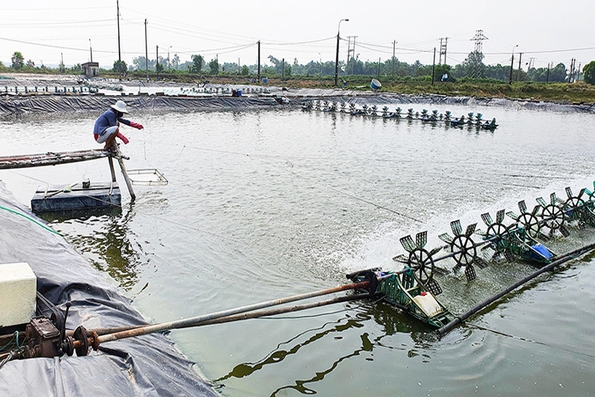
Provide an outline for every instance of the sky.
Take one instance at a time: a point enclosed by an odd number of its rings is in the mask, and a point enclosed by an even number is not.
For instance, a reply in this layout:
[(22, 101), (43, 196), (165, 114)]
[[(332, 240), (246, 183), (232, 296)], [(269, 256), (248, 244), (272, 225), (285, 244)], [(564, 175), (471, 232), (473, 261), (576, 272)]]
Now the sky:
[[(427, 0), (423, 2), (402, 1), (308, 0), (295, 1), (263, 0), (192, 1), (184, 0), (119, 0), (120, 52), (122, 59), (130, 65), (135, 57), (144, 56), (147, 47), (149, 60), (154, 58), (158, 46), (160, 57), (172, 59), (176, 53), (181, 62), (190, 61), (192, 54), (201, 54), (206, 61), (217, 58), (220, 63), (229, 62), (252, 65), (257, 63), (257, 41), (261, 42), (261, 64), (269, 64), (269, 55), (292, 64), (296, 58), (301, 65), (310, 61), (335, 62), (336, 38), (340, 32), (340, 60), (346, 61), (349, 47), (353, 50), (350, 54), (365, 62), (386, 61), (394, 55), (401, 61), (432, 64), (436, 47), (436, 64), (440, 59), (440, 38), (446, 45), (446, 63), (452, 66), (462, 62), (478, 43), (473, 39), (481, 29), (484, 39), (480, 41), (486, 64), (509, 65), (514, 51), (516, 68), (520, 57), (524, 70), (530, 62), (535, 68), (563, 62), (568, 68), (573, 57), (578, 68), (595, 59), (595, 8), (590, 0), (576, 0), (568, 3), (551, 0)], [(119, 56), (117, 0), (40, 0), (12, 1), (4, 0), (0, 14), (0, 62), (10, 67), (12, 54), (17, 51), (37, 65), (56, 66), (62, 61), (67, 66), (88, 62), (91, 57), (104, 68), (111, 68)]]

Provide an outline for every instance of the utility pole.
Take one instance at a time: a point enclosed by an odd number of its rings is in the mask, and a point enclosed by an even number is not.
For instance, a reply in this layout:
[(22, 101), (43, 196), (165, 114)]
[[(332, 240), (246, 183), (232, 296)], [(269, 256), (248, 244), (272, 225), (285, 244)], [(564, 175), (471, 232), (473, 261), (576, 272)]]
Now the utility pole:
[(93, 60), (92, 49), (92, 44), (91, 39), (89, 39), (90, 45), (90, 61), (92, 64)]
[(146, 77), (147, 81), (149, 81), (148, 68), (148, 53), (147, 28), (147, 19), (145, 19), (145, 57), (146, 63)]
[(512, 48), (512, 53), (510, 71), (509, 80), (509, 84), (512, 84), (513, 76), (514, 58), (514, 50), (517, 46), (518, 48), (518, 44)]
[(521, 73), (521, 69), (522, 57), (523, 53), (521, 51), (519, 54), (518, 69), (517, 74), (516, 81), (520, 81)]
[(546, 76), (546, 83), (549, 83), (550, 71), (551, 67), (551, 63), (552, 62), (548, 63), (547, 75)]
[(433, 54), (433, 58), (432, 73), (432, 77), (431, 84), (434, 85), (435, 79), (435, 61), (436, 49), (434, 46)]
[(336, 45), (336, 52), (335, 73), (335, 86), (338, 86), (338, 80), (339, 60), (339, 54), (340, 34), (340, 26), (341, 22), (345, 21), (349, 21), (349, 19), (340, 19), (338, 23), (338, 27)]
[(167, 57), (168, 61), (167, 61), (168, 63), (168, 70), (171, 70), (170, 54), (170, 51), (172, 46), (169, 46), (168, 51), (168, 59)]
[(156, 45), (156, 70), (157, 80), (159, 80), (159, 64), (158, 49), (158, 45)]
[(120, 64), (121, 62), (121, 56), (120, 37), (120, 22), (119, 17), (120, 19), (119, 8), (119, 0), (117, 0), (117, 22), (118, 40), (118, 57)]
[(261, 49), (260, 45), (261, 45), (260, 39), (257, 43), (257, 53), (258, 51), (257, 60), (257, 65), (258, 63), (257, 70), (257, 77), (258, 83), (260, 83), (261, 77)]
[(396, 45), (397, 41), (395, 39), (393, 42), (393, 47), (392, 64), (392, 73), (391, 73), (394, 80), (395, 70), (395, 53)]
[(509, 84), (512, 84), (513, 78), (514, 59), (514, 51), (512, 54), (511, 60), (510, 73), (509, 80)]

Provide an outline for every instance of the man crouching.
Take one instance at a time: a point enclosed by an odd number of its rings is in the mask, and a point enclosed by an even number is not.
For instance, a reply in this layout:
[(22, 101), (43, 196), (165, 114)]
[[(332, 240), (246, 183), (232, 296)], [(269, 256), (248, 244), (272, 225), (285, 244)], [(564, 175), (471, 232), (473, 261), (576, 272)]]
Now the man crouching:
[(95, 140), (99, 143), (105, 143), (104, 150), (110, 150), (110, 149), (114, 143), (116, 137), (120, 138), (126, 145), (128, 143), (128, 139), (120, 133), (119, 129), (120, 123), (139, 129), (139, 130), (145, 128), (140, 124), (122, 118), (124, 114), (128, 112), (126, 108), (126, 104), (123, 101), (119, 100), (113, 105), (96, 120), (93, 131)]

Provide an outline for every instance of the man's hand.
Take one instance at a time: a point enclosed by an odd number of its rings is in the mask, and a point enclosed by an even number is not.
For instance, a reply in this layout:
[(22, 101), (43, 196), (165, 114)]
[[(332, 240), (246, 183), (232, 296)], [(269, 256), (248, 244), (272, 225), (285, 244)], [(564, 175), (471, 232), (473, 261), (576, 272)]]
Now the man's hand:
[(135, 122), (130, 122), (130, 126), (140, 130), (144, 128), (143, 125), (140, 124)]
[(124, 143), (124, 144), (128, 144), (129, 142), (129, 140), (124, 135), (119, 132), (117, 133), (117, 137), (121, 139)]

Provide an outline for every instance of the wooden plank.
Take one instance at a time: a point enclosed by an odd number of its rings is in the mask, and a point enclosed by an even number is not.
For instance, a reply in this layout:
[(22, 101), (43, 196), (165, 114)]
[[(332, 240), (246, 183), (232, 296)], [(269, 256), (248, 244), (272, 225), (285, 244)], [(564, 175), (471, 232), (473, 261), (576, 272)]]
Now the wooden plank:
[(109, 152), (101, 149), (93, 149), (91, 150), (87, 150), (64, 152), (49, 152), (40, 154), (5, 156), (0, 156), (0, 169), (13, 169), (34, 167), (55, 165), (93, 160), (109, 156)]

